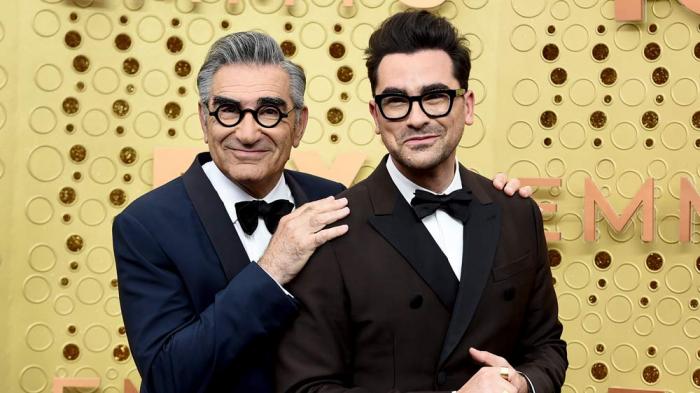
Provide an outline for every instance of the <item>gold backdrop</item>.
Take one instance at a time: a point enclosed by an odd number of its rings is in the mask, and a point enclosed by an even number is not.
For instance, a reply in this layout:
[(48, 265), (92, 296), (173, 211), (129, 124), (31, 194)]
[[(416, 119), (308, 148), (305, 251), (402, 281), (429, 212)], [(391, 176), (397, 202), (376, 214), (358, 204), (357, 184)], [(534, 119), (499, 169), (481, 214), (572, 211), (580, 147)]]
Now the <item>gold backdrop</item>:
[[(317, 151), (330, 163), (337, 155), (359, 151), (368, 155), (355, 180), (364, 178), (385, 154), (366, 107), (371, 94), (361, 54), (370, 34), (383, 18), (407, 7), (396, 0), (357, 0), (349, 7), (338, 0), (296, 0), (289, 7), (280, 0), (203, 0), (72, 0), (3, 1), (0, 10), (0, 247), (0, 390), (4, 392), (49, 392), (55, 377), (101, 377), (100, 392), (122, 392), (124, 378), (139, 383), (122, 325), (111, 242), (111, 218), (132, 200), (151, 189), (154, 147), (204, 147), (197, 118), (195, 77), (208, 46), (219, 36), (237, 30), (257, 29), (275, 36), (288, 56), (306, 69), (311, 120), (299, 151)], [(449, 0), (435, 9), (468, 34), (474, 60), (471, 84), (477, 99), (475, 124), (467, 128), (459, 149), (460, 161), (488, 176), (503, 170), (516, 177), (562, 177), (562, 186), (537, 190), (536, 199), (558, 203), (559, 211), (545, 214), (547, 229), (561, 232), (561, 240), (550, 242), (550, 257), (571, 361), (564, 392), (606, 392), (610, 385), (685, 392), (700, 390), (700, 319), (697, 311), (700, 294), (700, 220), (693, 214), (690, 242), (679, 243), (679, 191), (681, 178), (688, 178), (697, 191), (700, 169), (700, 120), (698, 84), (700, 77), (700, 17), (673, 0), (648, 1), (645, 23), (626, 24), (615, 21), (613, 0)], [(622, 231), (615, 231), (598, 215), (595, 242), (583, 240), (583, 196), (586, 177), (591, 177), (614, 207), (621, 212), (647, 178), (654, 178), (655, 241), (641, 242), (641, 215), (637, 214)]]

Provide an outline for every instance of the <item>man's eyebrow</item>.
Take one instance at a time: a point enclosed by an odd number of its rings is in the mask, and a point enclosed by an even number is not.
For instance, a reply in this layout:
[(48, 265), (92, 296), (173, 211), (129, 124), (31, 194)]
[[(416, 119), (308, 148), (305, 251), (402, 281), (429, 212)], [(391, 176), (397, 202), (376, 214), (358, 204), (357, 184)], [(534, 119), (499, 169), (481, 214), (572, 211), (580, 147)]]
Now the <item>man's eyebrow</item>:
[(384, 89), (380, 94), (396, 94), (407, 95), (406, 91), (402, 89), (393, 87), (388, 87)]
[(233, 105), (240, 106), (240, 102), (236, 100), (230, 98), (219, 96), (214, 96), (212, 100), (212, 104), (215, 106), (226, 105)]
[(421, 90), (421, 94), (423, 94), (431, 92), (437, 90), (445, 90), (450, 88), (446, 85), (442, 83), (435, 83), (422, 87)]
[(279, 97), (260, 97), (257, 101), (258, 106), (266, 106), (285, 107), (285, 109), (287, 105), (286, 101)]
[[(435, 83), (421, 87), (420, 93), (423, 94), (438, 90), (442, 90), (449, 89), (449, 87), (442, 83)], [(406, 91), (403, 89), (392, 87), (388, 87), (383, 90), (381, 94), (395, 94), (408, 95)]]

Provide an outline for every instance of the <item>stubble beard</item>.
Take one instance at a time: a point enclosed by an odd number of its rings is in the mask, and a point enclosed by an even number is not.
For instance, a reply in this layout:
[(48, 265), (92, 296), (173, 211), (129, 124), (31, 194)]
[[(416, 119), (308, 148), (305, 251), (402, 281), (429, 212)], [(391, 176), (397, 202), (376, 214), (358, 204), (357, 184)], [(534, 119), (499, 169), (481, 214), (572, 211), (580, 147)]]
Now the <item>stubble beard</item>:
[[(452, 151), (447, 150), (445, 145), (446, 141), (446, 129), (439, 125), (429, 125), (418, 130), (405, 129), (398, 140), (403, 141), (418, 135), (429, 134), (439, 135), (441, 137), (431, 145), (419, 146), (409, 148), (404, 144), (400, 145), (404, 147), (391, 156), (399, 164), (408, 170), (418, 173), (429, 171), (437, 167), (451, 157)], [(433, 152), (433, 157), (416, 157), (416, 155), (424, 156)]]

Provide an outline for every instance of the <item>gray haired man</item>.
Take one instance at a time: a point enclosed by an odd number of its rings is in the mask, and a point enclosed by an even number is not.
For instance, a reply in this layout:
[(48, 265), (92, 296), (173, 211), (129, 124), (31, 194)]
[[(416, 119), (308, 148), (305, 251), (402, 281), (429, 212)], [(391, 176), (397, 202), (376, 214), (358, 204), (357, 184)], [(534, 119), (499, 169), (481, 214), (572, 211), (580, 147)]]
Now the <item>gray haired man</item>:
[(242, 32), (223, 37), (212, 46), (197, 79), (200, 94), (199, 113), (205, 141), (209, 146), (209, 153), (200, 154), (184, 175), (136, 200), (115, 219), (113, 230), (123, 316), (135, 362), (143, 380), (140, 392), (271, 392), (272, 366), (277, 333), (296, 315), (297, 303), (281, 286), (297, 274), (317, 246), (347, 231), (347, 227), (323, 228), (349, 213), (345, 199), (335, 200), (332, 196), (344, 189), (343, 185), (307, 174), (284, 170), (292, 147), (299, 145), (308, 117), (308, 110), (304, 105), (305, 76), (300, 68), (285, 59), (277, 43), (268, 35), (252, 32)]
[[(142, 377), (141, 393), (242, 392), (272, 392), (272, 378), (278, 335), (297, 314), (297, 301), (282, 286), (296, 276), (318, 246), (345, 233), (348, 226), (325, 227), (349, 214), (346, 200), (331, 197), (345, 188), (340, 184), (311, 175), (283, 169), (292, 149), (300, 143), (308, 118), (308, 109), (304, 105), (305, 75), (299, 67), (285, 59), (277, 43), (269, 35), (253, 32), (240, 32), (223, 37), (213, 44), (198, 75), (200, 121), (209, 151), (198, 156), (184, 175), (140, 197), (114, 219), (113, 234), (122, 312), (135, 362)], [(493, 183), (501, 189), (506, 184), (502, 176)], [(506, 192), (511, 193), (518, 187), (516, 182), (506, 186)]]

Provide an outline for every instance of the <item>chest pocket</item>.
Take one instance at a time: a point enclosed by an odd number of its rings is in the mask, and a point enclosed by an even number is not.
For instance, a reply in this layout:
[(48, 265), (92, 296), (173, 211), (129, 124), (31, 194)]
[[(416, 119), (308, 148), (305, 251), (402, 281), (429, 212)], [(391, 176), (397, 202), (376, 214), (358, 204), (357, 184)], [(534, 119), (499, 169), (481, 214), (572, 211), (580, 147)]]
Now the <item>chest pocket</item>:
[(502, 265), (494, 267), (492, 270), (493, 281), (496, 282), (501, 281), (523, 272), (533, 269), (535, 266), (531, 260), (530, 261), (531, 253), (530, 252), (518, 257), (512, 262)]

